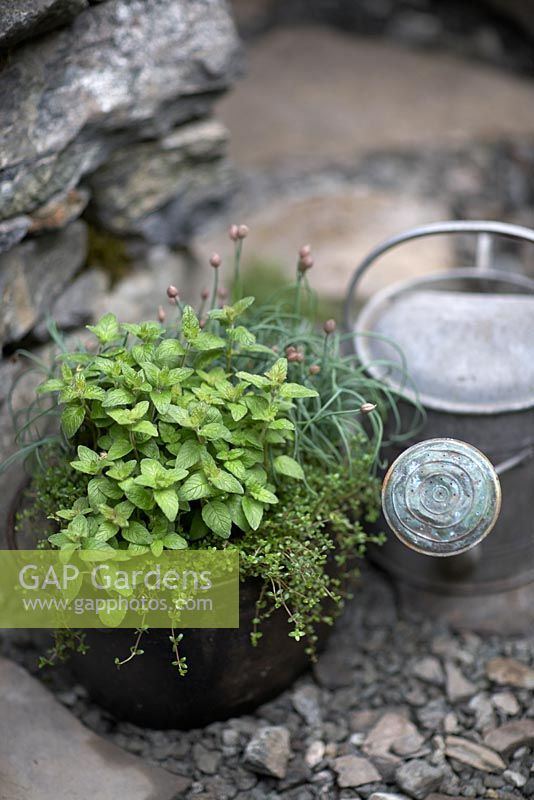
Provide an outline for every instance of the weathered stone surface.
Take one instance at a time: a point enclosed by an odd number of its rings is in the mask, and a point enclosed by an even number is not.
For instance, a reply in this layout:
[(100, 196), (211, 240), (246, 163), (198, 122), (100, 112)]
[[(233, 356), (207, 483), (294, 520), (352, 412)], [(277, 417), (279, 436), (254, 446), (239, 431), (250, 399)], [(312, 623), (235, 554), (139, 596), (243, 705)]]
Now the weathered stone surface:
[(370, 796), (369, 800), (407, 800), (407, 796), (395, 793), (375, 792)]
[(482, 731), (494, 727), (496, 723), (493, 704), (489, 696), (484, 692), (479, 692), (470, 699), (468, 707), (475, 715), (475, 730)]
[(69, 28), (17, 49), (0, 72), (0, 128), (4, 132), (0, 159), (0, 220), (36, 209), (57, 193), (75, 187), (81, 176), (101, 165), (113, 148), (136, 137), (165, 134), (175, 125), (208, 110), (212, 98), (198, 96), (222, 90), (236, 72), (237, 36), (226, 5), (220, 0), (194, 0), (186, 4), (165, 0), (110, 0), (80, 13)]
[(204, 275), (196, 263), (191, 261), (183, 254), (162, 246), (149, 247), (146, 257), (133, 263), (127, 275), (122, 279), (105, 295), (97, 298), (95, 315), (99, 317), (111, 310), (122, 321), (131, 321), (154, 320), (158, 318), (158, 306), (161, 304), (169, 319), (173, 319), (177, 309), (170, 305), (165, 290), (170, 284), (177, 285), (181, 295), (188, 303), (197, 304), (203, 284)]
[(534, 719), (524, 719), (521, 720), (509, 722), (487, 733), (484, 738), (485, 743), (494, 750), (505, 756), (513, 752), (518, 748), (522, 746), (529, 746), (534, 744)]
[(26, 216), (21, 216), (0, 222), (0, 253), (8, 250), (22, 240), (30, 228), (31, 220)]
[(337, 779), (338, 785), (342, 788), (357, 787), (382, 780), (380, 774), (369, 760), (353, 755), (345, 755), (335, 759), (333, 767), (338, 776)]
[(280, 778), (285, 778), (290, 752), (290, 735), (288, 729), (282, 726), (269, 726), (259, 729), (249, 742), (246, 748), (244, 756), (244, 765), (254, 772)]
[(141, 234), (149, 241), (173, 245), (186, 244), (201, 219), (205, 223), (206, 212), (214, 209), (228, 199), (235, 181), (232, 169), (223, 158), (226, 149), (227, 131), (221, 124), (210, 120), (181, 126), (160, 140), (136, 143), (122, 148), (109, 158), (104, 165), (92, 175), (89, 181), (92, 191), (91, 211), (105, 227), (119, 234)]
[(378, 721), (382, 715), (379, 709), (364, 709), (366, 710), (354, 711), (349, 714), (349, 727), (351, 731), (360, 733), (361, 732), (367, 733)]
[[(105, 303), (105, 292), (108, 285), (108, 278), (101, 270), (92, 269), (84, 271), (72, 281), (57, 299), (49, 310), (49, 315), (60, 330), (68, 330), (80, 327), (94, 320), (98, 309)], [(32, 330), (32, 336), (43, 341), (49, 340), (49, 336), (46, 321), (42, 321)]]
[(503, 713), (509, 716), (513, 716), (519, 713), (520, 707), (515, 695), (509, 691), (502, 691), (494, 694), (491, 698), (494, 707)]
[[(252, 269), (258, 262), (279, 266), (281, 273), (290, 276), (295, 266), (298, 248), (305, 243), (311, 243), (315, 265), (308, 275), (311, 285), (324, 297), (343, 298), (354, 268), (378, 243), (397, 233), (426, 221), (436, 221), (449, 217), (448, 209), (436, 202), (418, 199), (411, 195), (361, 189), (357, 191), (343, 188), (331, 193), (313, 193), (306, 197), (294, 196), (279, 198), (238, 221), (247, 223), (251, 229), (243, 251), (243, 270)], [(365, 276), (360, 286), (360, 298), (368, 297), (378, 290), (396, 281), (443, 270), (452, 264), (451, 244), (447, 236), (419, 240), (384, 256)], [(230, 264), (231, 241), (220, 232), (199, 235), (196, 244), (199, 253), (206, 262), (213, 250), (219, 250)]]
[(413, 668), (413, 675), (423, 681), (435, 685), (442, 685), (444, 681), (443, 669), (439, 660), (432, 656), (427, 656), (414, 663)]
[[(348, 35), (328, 29), (310, 26), (275, 30), (259, 40), (249, 54), (247, 76), (219, 106), (219, 115), (232, 132), (230, 151), (239, 166), (268, 168), (279, 164), (303, 165), (348, 162), (356, 156), (371, 150), (435, 146), (479, 139), (496, 139), (523, 133), (529, 135), (534, 126), (534, 114), (530, 81), (440, 52), (427, 53), (393, 46), (391, 42)], [(289, 63), (291, 67), (291, 80), (287, 79)], [(276, 131), (276, 136), (266, 135), (266, 131)]]
[(295, 709), (308, 725), (312, 726), (316, 726), (320, 724), (322, 719), (321, 709), (319, 699), (319, 692), (316, 686), (310, 684), (300, 687), (293, 692), (292, 697), (292, 702)]
[(384, 756), (389, 754), (396, 744), (405, 743), (407, 738), (411, 739), (413, 748), (410, 752), (414, 752), (421, 746), (423, 739), (414, 724), (405, 716), (395, 713), (390, 712), (383, 715), (369, 732), (364, 742), (363, 747), (364, 752), (372, 757), (377, 756)]
[(319, 765), (325, 755), (325, 745), (323, 741), (319, 740), (313, 740), (308, 746), (305, 753), (305, 763), (312, 769)]
[(23, 40), (50, 30), (69, 21), (88, 6), (88, 0), (16, 0), (0, 0), (0, 48), (13, 45)]
[(461, 737), (449, 735), (445, 741), (445, 752), (446, 756), (485, 772), (498, 772), (505, 769), (506, 765), (502, 759), (493, 749)]
[(63, 231), (40, 236), (34, 239), (28, 239), (0, 256), (0, 342), (4, 343), (14, 341), (28, 333), (34, 325), (50, 311), (54, 303), (70, 280), (82, 265), (85, 258), (86, 238), (86, 228), (83, 222), (78, 221)]
[(447, 662), (445, 666), (446, 680), (446, 689), (448, 699), (453, 703), (463, 702), (471, 697), (477, 690), (477, 686), (467, 679), (465, 677), (459, 668), (453, 662)]
[(442, 768), (434, 766), (420, 759), (415, 759), (401, 765), (396, 771), (395, 778), (398, 786), (410, 796), (418, 800), (424, 800), (429, 793), (438, 788), (443, 778), (444, 773)]
[(32, 213), (30, 232), (35, 233), (63, 228), (70, 223), (79, 217), (87, 205), (89, 198), (89, 193), (86, 189), (78, 188), (54, 197), (42, 206)]
[(507, 782), (518, 788), (524, 787), (527, 782), (527, 777), (521, 773), (517, 771), (513, 770), (504, 770), (503, 776)]
[(190, 781), (146, 764), (142, 759), (131, 755), (88, 730), (68, 711), (36, 680), (14, 663), (0, 659), (0, 772), (2, 776), (2, 796), (9, 800), (56, 800), (63, 797), (82, 800), (114, 800), (118, 797), (127, 797), (132, 800), (173, 800), (187, 789)]
[(491, 681), (500, 685), (508, 685), (528, 689), (534, 689), (534, 670), (527, 665), (510, 658), (495, 658), (488, 661), (486, 668), (486, 674)]

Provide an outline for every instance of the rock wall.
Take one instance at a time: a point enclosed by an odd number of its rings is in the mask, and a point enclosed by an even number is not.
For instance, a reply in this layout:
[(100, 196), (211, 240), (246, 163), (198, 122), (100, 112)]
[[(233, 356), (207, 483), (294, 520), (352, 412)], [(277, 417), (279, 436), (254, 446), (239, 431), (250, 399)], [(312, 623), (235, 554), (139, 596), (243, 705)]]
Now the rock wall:
[(33, 332), (85, 263), (88, 221), (117, 235), (142, 237), (152, 243), (185, 245), (201, 214), (219, 206), (232, 189), (232, 173), (225, 159), (226, 129), (211, 117), (214, 100), (227, 88), (239, 72), (239, 43), (225, 0), (20, 0), (0, 0), (0, 345), (10, 347)]

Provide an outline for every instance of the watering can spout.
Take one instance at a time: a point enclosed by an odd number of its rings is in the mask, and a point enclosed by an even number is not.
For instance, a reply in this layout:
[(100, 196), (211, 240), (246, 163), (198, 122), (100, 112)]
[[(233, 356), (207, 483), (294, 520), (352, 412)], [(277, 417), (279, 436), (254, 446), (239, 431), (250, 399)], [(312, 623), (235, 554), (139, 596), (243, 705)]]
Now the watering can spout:
[(473, 548), (491, 531), (499, 516), (501, 503), (501, 489), (496, 469), (482, 452), (466, 442), (449, 438), (436, 438), (420, 442), (404, 451), (391, 465), (384, 479), (382, 489), (382, 507), (384, 516), (391, 530), (404, 545), (422, 554), (440, 557), (455, 556)]

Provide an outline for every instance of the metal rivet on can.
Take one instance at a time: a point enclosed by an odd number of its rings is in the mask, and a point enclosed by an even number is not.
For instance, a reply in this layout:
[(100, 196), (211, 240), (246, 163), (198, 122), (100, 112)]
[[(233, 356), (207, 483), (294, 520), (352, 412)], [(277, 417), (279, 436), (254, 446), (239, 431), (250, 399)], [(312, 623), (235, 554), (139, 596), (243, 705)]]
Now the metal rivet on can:
[(382, 490), (382, 509), (389, 527), (404, 544), (421, 553), (434, 556), (452, 556), (476, 546), (492, 529), (499, 515), (501, 502), (500, 484), (496, 471), (486, 456), (473, 446), (458, 440), (447, 438), (437, 438), (421, 442), (407, 449), (391, 465), (384, 479)]

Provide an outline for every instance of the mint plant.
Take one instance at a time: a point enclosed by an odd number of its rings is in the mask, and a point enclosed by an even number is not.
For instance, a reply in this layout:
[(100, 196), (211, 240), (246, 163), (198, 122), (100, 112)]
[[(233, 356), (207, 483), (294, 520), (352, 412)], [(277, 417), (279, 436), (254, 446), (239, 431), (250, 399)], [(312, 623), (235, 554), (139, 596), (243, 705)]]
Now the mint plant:
[[(202, 292), (199, 311), (183, 304), (177, 287), (169, 286), (166, 293), (177, 318), (160, 307), (155, 321), (125, 324), (109, 313), (89, 329), (95, 344), (70, 352), (52, 323), (49, 329), (61, 352), (40, 388), (36, 399), (16, 421), (21, 456), (33, 458), (32, 508), (26, 516), (42, 514), (55, 524), (47, 545), (63, 550), (124, 551), (124, 555), (161, 554), (165, 549), (234, 548), (240, 552), (240, 577), (261, 579), (251, 639), (254, 645), (261, 640), (261, 623), (277, 609), (284, 609), (290, 623), (289, 636), (306, 639), (309, 655), (314, 658), (318, 623), (331, 623), (347, 594), (347, 578), (354, 573), (354, 557), (363, 557), (368, 542), (382, 540), (365, 529), (378, 517), (379, 483), (376, 476), (385, 425), (396, 442), (412, 435), (422, 416), (415, 405), (412, 430), (403, 431), (395, 393), (367, 373), (344, 348), (354, 332), (340, 333), (334, 320), (312, 322), (317, 302), (307, 277), (314, 263), (309, 245), (299, 250), (295, 283), (259, 307), (242, 294), (241, 257), (247, 226), (231, 225), (230, 237), (234, 244), (234, 273), (231, 304), (220, 304), (229, 294), (218, 284), (222, 259), (216, 252), (210, 259), (214, 285)], [(75, 637), (60, 631), (46, 663), (61, 659)], [(183, 675), (188, 665), (177, 649), (182, 637), (170, 619), (173, 662)], [(129, 656), (115, 662), (120, 666), (143, 652), (139, 645), (144, 629), (138, 630)], [(57, 416), (57, 430), (38, 431), (39, 422)]]
[[(119, 323), (115, 316), (107, 313), (95, 326), (88, 326), (98, 341), (96, 351), (67, 354), (62, 359), (61, 376), (42, 383), (39, 393), (56, 393), (62, 408), (61, 425), (65, 437), (77, 445), (77, 458), (70, 462), (73, 469), (87, 476), (86, 492), (69, 508), (59, 509), (53, 517), (63, 526), (48, 538), (51, 544), (64, 550), (89, 549), (95, 550), (126, 549), (134, 554), (184, 548), (210, 533), (225, 540), (235, 531), (258, 530), (267, 509), (278, 502), (277, 487), (278, 478), (303, 480), (303, 466), (290, 455), (295, 426), (291, 418), (297, 400), (318, 396), (314, 388), (287, 380), (287, 358), (277, 358), (270, 348), (257, 344), (255, 335), (238, 321), (254, 300), (248, 296), (227, 307), (210, 310), (208, 320), (214, 330), (203, 330), (194, 309), (186, 305), (177, 324), (169, 329), (154, 321), (136, 325)], [(250, 366), (252, 354), (268, 355), (274, 363), (260, 375), (238, 367)]]

